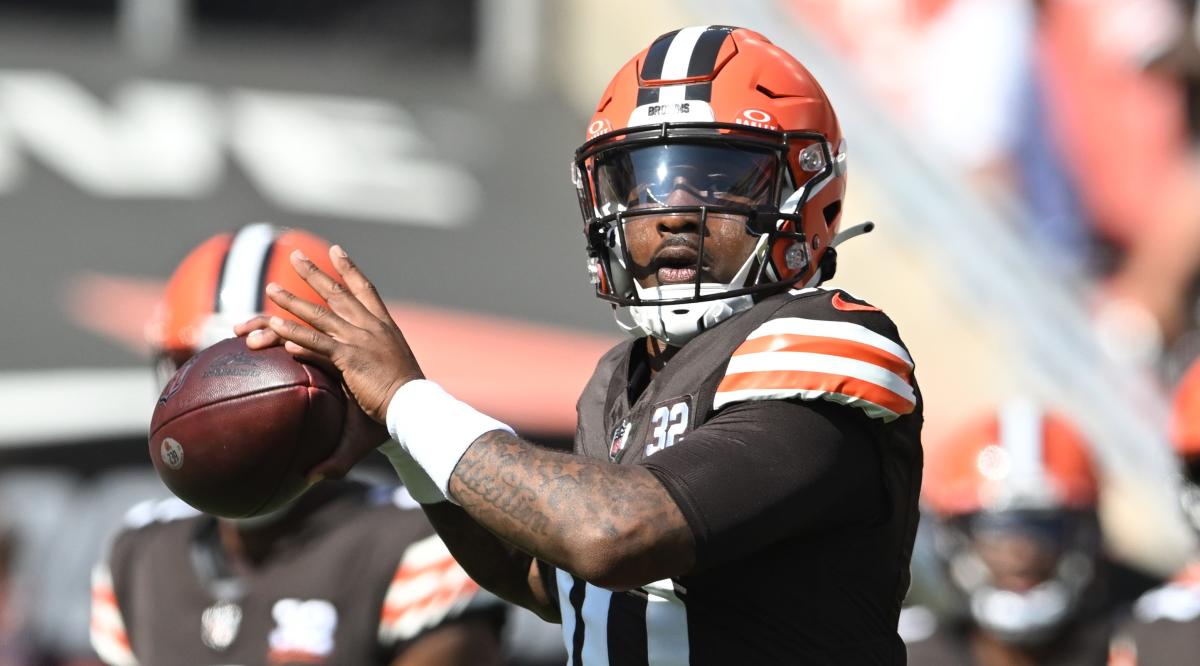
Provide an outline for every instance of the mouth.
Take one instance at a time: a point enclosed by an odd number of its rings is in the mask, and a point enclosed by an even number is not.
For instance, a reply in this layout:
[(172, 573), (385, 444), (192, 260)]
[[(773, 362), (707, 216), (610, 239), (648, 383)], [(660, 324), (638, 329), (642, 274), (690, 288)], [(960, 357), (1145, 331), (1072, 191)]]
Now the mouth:
[(662, 249), (656, 256), (652, 264), (655, 274), (660, 285), (678, 284), (693, 282), (700, 271), (698, 252), (694, 248), (683, 246), (674, 246)]

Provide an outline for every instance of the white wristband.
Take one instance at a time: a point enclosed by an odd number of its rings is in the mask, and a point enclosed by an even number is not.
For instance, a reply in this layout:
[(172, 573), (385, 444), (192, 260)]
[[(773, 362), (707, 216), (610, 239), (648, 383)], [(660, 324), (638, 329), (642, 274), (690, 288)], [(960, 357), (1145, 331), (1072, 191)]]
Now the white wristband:
[(457, 504), (448, 489), (450, 477), (456, 465), (468, 448), (483, 434), (495, 430), (514, 431), (505, 424), (481, 413), (450, 395), (434, 382), (426, 380), (416, 380), (406, 383), (397, 390), (388, 405), (386, 419), (390, 434), (424, 471), (446, 499)]
[(378, 447), (379, 451), (387, 458), (414, 500), (421, 504), (434, 504), (446, 501), (446, 497), (420, 466), (397, 441), (390, 439)]

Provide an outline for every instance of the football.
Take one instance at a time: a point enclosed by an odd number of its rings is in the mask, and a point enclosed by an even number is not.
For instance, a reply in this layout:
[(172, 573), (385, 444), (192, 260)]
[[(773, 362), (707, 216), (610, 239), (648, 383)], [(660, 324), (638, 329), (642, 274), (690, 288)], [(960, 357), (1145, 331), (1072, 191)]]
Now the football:
[(340, 437), (345, 410), (345, 397), (339, 382), (315, 365), (299, 361), (281, 347), (250, 351), (241, 337), (224, 340), (198, 353), (177, 370), (160, 395), (152, 417), (148, 451), (161, 480), (178, 497), (202, 512), (229, 518), (244, 518), (272, 512), (307, 490), (306, 472), (333, 452)]

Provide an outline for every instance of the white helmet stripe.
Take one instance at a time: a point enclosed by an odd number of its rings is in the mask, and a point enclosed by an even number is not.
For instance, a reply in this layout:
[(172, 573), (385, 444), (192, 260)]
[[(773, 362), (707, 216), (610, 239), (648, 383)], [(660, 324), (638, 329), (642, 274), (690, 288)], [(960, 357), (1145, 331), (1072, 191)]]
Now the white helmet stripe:
[(689, 68), (696, 45), (701, 36), (709, 27), (705, 26), (694, 26), (682, 29), (674, 37), (665, 56), (661, 77), (665, 81), (679, 80), (687, 78)]
[(218, 289), (215, 309), (217, 313), (233, 317), (251, 317), (262, 310), (264, 282), (267, 266), (278, 229), (269, 223), (261, 222), (242, 227), (235, 236), (223, 264)]
[(1045, 481), (1044, 444), (1042, 431), (1043, 413), (1037, 404), (1027, 398), (1007, 401), (999, 410), (999, 445), (1008, 452), (1011, 469), (1008, 479), (1012, 485), (1011, 489), (1018, 496), (1036, 498), (1045, 494)]

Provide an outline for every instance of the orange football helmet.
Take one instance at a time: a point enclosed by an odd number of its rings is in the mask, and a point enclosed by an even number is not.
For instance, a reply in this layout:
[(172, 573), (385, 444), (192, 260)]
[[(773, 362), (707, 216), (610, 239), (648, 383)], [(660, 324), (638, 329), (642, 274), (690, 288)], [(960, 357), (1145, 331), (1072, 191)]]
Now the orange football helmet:
[[(834, 239), (837, 234), (846, 182), (845, 144), (835, 113), (822, 88), (802, 64), (760, 34), (740, 27), (692, 26), (662, 35), (621, 68), (604, 92), (589, 125), (585, 142), (576, 152), (572, 173), (585, 223), (591, 276), (598, 296), (621, 308), (630, 308), (635, 330), (677, 344), (753, 303), (750, 295), (818, 283), (835, 271)], [(746, 232), (758, 240), (730, 283), (704, 282), (699, 270), (693, 283), (644, 288), (631, 277), (624, 227), (641, 218), (676, 214), (699, 216), (701, 229), (709, 215), (731, 215), (745, 219)], [(694, 205), (668, 205), (667, 198), (683, 178), (693, 184)], [(700, 234), (698, 266), (704, 266), (704, 234)]]
[(155, 359), (160, 381), (164, 385), (180, 365), (197, 352), (223, 339), (232, 337), (234, 325), (259, 313), (297, 319), (264, 296), (267, 282), (276, 282), (300, 297), (316, 302), (324, 302), (293, 269), (288, 258), (298, 248), (329, 275), (338, 275), (328, 257), (330, 243), (305, 231), (277, 227), (267, 223), (255, 223), (243, 227), (235, 232), (218, 234), (201, 243), (179, 264), (169, 280), (162, 298), (146, 328), (146, 337)]
[(924, 505), (935, 514), (934, 533), (937, 554), (954, 589), (959, 591), (974, 622), (1004, 642), (1026, 645), (1043, 643), (1055, 635), (1078, 610), (1099, 566), (1100, 530), (1096, 510), (1099, 486), (1087, 443), (1064, 417), (1044, 411), (1028, 400), (1010, 401), (963, 427), (939, 446), (928, 448), (923, 489)]
[(1069, 421), (1057, 414), (1043, 412), (1027, 401), (1013, 401), (968, 423), (939, 444), (928, 448), (924, 473), (923, 498), (927, 506), (941, 516), (953, 516), (982, 511), (994, 511), (1012, 508), (1050, 509), (1054, 508), (1083, 509), (1094, 507), (1098, 499), (1098, 485), (1088, 444)]

